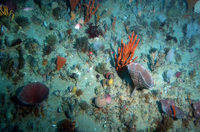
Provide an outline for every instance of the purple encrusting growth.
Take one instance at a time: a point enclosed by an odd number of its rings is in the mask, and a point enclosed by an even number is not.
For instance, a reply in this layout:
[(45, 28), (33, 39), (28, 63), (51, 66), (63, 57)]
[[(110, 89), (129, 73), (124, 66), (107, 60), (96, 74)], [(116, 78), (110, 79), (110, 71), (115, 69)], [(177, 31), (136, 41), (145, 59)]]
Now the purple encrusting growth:
[(200, 119), (200, 102), (197, 102), (193, 104), (194, 112), (194, 116), (196, 119)]
[(161, 102), (160, 100), (163, 112), (170, 116), (174, 117), (174, 114), (172, 106), (173, 104), (175, 107), (176, 115), (176, 117), (174, 118), (180, 119), (178, 118), (183, 118), (185, 115), (182, 109), (176, 106), (175, 106), (175, 102), (171, 100), (161, 100)]
[(168, 51), (166, 58), (167, 61), (170, 62), (173, 60), (174, 56), (174, 51), (175, 51), (172, 47), (172, 49)]

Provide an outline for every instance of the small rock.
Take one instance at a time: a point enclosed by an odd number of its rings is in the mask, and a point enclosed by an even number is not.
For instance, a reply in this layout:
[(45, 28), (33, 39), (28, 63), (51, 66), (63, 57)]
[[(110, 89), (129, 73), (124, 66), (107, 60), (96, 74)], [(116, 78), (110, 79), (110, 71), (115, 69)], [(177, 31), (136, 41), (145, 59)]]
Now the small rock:
[(57, 8), (58, 7), (58, 3), (56, 2), (52, 2), (51, 7), (53, 9)]
[(57, 111), (60, 113), (62, 113), (63, 112), (62, 107), (58, 107)]
[(56, 96), (60, 96), (60, 91), (58, 89), (56, 92), (55, 90), (53, 94)]
[(7, 120), (8, 119), (12, 119), (13, 118), (13, 114), (12, 116), (11, 112), (7, 112), (6, 115)]

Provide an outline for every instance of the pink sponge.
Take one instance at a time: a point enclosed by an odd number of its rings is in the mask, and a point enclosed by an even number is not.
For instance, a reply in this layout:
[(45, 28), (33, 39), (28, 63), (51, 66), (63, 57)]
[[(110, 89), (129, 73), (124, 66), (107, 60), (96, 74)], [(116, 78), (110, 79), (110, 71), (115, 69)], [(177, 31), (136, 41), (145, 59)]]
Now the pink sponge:
[(20, 93), (19, 92), (18, 98), (23, 104), (30, 105), (35, 105), (39, 104), (44, 100), (46, 99), (49, 93), (49, 88), (43, 84), (39, 82), (33, 82), (35, 83), (26, 84), (28, 85), (24, 86)]

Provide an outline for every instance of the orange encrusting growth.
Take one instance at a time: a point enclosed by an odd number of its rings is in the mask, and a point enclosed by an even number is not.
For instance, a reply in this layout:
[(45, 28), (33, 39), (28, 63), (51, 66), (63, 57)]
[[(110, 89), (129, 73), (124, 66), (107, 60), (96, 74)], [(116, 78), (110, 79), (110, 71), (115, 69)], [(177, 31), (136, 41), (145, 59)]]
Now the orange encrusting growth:
[(173, 114), (174, 112), (174, 118), (176, 118), (176, 112), (174, 104), (172, 104)]
[(60, 70), (66, 62), (67, 61), (64, 57), (58, 56), (57, 59), (57, 70)]
[(130, 38), (130, 35), (129, 37), (129, 42), (126, 46), (125, 42), (124, 44), (122, 39), (121, 41), (121, 50), (119, 46), (118, 51), (118, 59), (115, 53), (115, 66), (117, 71), (121, 70), (123, 68), (127, 65), (135, 61), (138, 57), (139, 56), (135, 57), (132, 61), (133, 55), (134, 57), (135, 50), (137, 47), (140, 39), (137, 40), (137, 42), (136, 42), (137, 36), (136, 34), (134, 38), (134, 30)]

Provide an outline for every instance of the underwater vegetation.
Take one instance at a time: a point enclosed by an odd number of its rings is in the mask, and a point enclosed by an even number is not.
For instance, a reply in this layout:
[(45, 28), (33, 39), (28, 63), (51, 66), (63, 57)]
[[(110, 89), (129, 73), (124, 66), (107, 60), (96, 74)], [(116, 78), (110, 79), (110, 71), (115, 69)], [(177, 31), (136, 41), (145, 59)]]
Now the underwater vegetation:
[(28, 27), (26, 26), (30, 25), (30, 23), (27, 17), (22, 16), (18, 16), (15, 20), (17, 24), (23, 28)]

